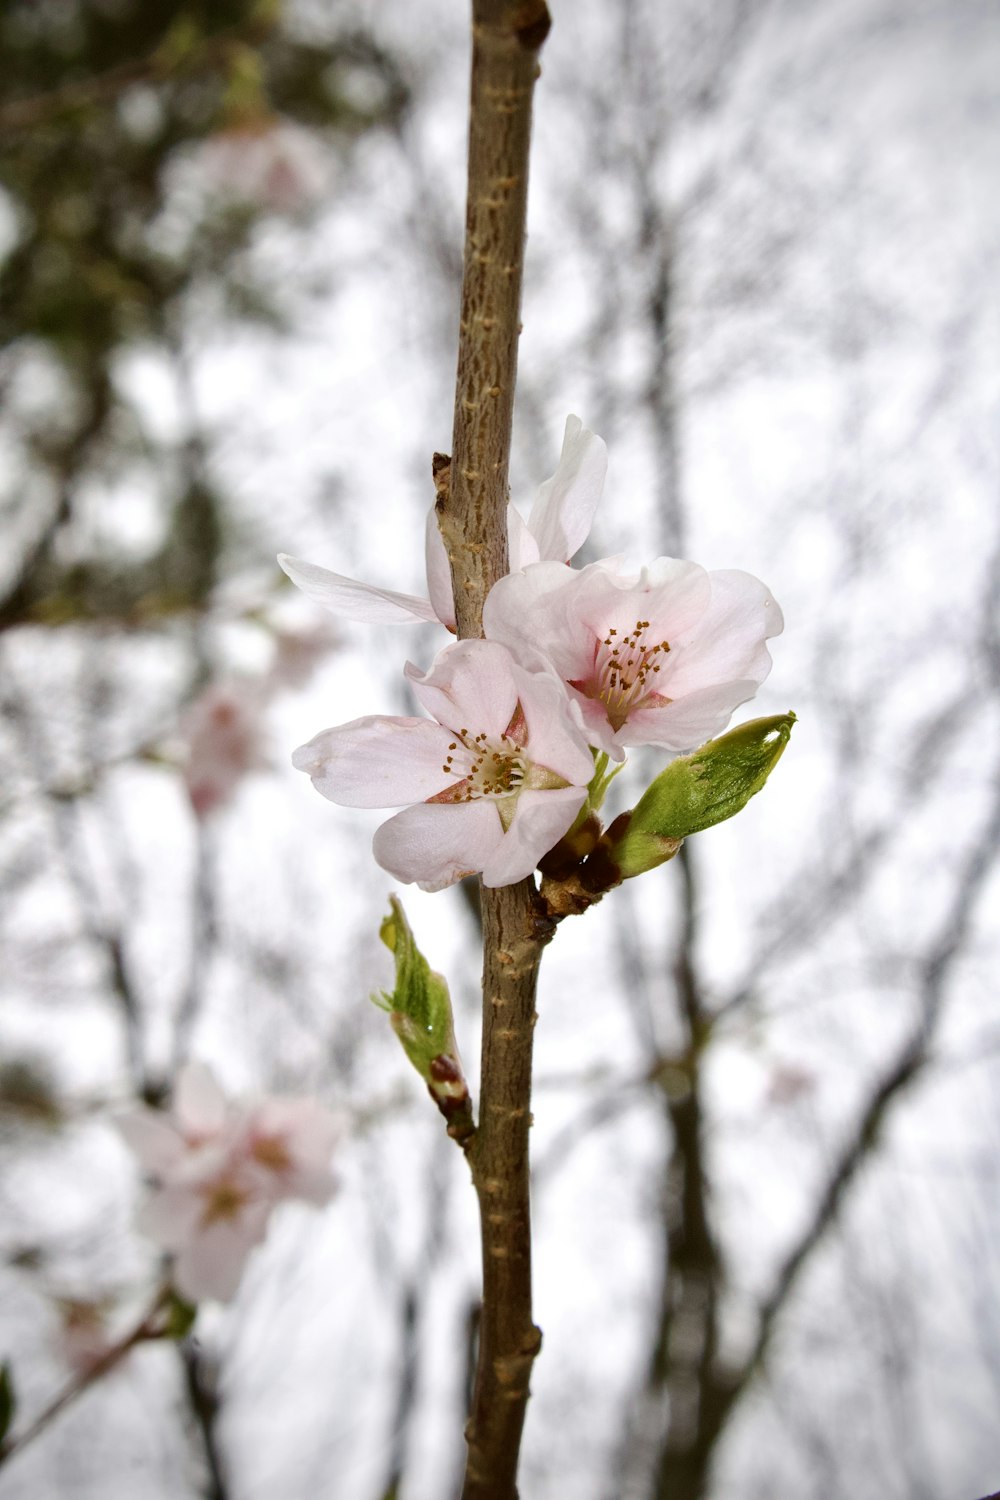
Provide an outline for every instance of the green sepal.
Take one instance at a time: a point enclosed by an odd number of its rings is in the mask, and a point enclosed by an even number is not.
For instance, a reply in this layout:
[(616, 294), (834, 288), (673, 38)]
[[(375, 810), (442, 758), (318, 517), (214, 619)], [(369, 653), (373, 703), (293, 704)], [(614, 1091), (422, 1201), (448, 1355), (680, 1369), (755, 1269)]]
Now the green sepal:
[(188, 1335), (196, 1319), (198, 1311), (197, 1305), (189, 1303), (183, 1299), (175, 1292), (171, 1291), (165, 1307), (165, 1318), (163, 1328), (163, 1337), (179, 1342)]
[(610, 851), (624, 878), (635, 876), (672, 858), (683, 839), (736, 815), (765, 784), (788, 742), (796, 716), (792, 713), (753, 720), (711, 741), (692, 754), (675, 759), (653, 781), (631, 813), (623, 820), (624, 826)]
[(373, 1002), (389, 1012), (391, 1024), (413, 1066), (428, 1083), (432, 1082), (431, 1062), (443, 1055), (457, 1059), (451, 1002), (447, 983), (441, 975), (432, 971), (418, 947), (398, 897), (389, 896), (391, 910), (380, 926), (380, 938), (393, 954), (396, 968), (395, 991), (372, 995)]
[[(581, 823), (589, 811), (597, 811), (601, 808), (608, 789), (612, 781), (624, 767), (625, 761), (615, 764), (610, 762), (610, 756), (605, 752), (591, 749), (595, 764), (595, 773), (588, 787), (588, 798), (571, 832)], [(608, 770), (608, 765), (612, 763), (612, 769)]]
[(16, 1410), (16, 1400), (11, 1367), (8, 1361), (4, 1361), (0, 1368), (0, 1444), (4, 1441), (12, 1425)]

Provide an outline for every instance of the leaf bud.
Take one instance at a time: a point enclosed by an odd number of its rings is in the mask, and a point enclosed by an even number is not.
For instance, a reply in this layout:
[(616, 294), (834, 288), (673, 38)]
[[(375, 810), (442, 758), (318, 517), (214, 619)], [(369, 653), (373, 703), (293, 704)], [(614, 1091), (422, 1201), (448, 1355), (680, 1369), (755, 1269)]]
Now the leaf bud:
[(753, 720), (711, 741), (689, 755), (675, 759), (652, 782), (632, 812), (619, 820), (620, 830), (611, 841), (611, 854), (624, 879), (635, 876), (672, 858), (685, 838), (736, 815), (764, 785), (788, 742), (796, 716), (791, 713)]

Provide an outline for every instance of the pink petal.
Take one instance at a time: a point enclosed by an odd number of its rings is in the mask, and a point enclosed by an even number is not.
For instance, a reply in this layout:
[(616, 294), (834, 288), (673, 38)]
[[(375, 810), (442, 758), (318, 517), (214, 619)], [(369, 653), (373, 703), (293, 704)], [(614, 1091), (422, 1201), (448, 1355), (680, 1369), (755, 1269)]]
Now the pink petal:
[(512, 504), (508, 504), (507, 523), (509, 570), (512, 573), (539, 561), (539, 551), (538, 544), (521, 515)]
[(498, 811), (489, 798), (461, 804), (420, 804), (395, 815), (378, 829), (373, 840), (373, 852), (379, 865), (404, 883), (417, 883), (427, 891), (441, 890), (465, 875), (480, 871), (504, 835)]
[(781, 611), (766, 586), (748, 573), (736, 570), (724, 570), (710, 573), (711, 597), (707, 609), (690, 631), (676, 634), (671, 640), (672, 651), (662, 686), (663, 693), (675, 699), (703, 686), (739, 679), (752, 679), (759, 685), (770, 671), (771, 659), (764, 640), (780, 634), (783, 627)]
[(250, 1204), (234, 1219), (215, 1223), (199, 1230), (179, 1254), (173, 1270), (173, 1282), (182, 1296), (193, 1303), (209, 1297), (226, 1303), (235, 1295), (249, 1252), (264, 1239), (271, 1204), (262, 1202)]
[(515, 666), (514, 675), (520, 704), (526, 721), (528, 733), (526, 753), (533, 765), (548, 768), (573, 785), (587, 786), (594, 773), (594, 765), (587, 741), (581, 730), (579, 715), (562, 682), (551, 673), (533, 673)]
[(425, 559), (428, 588), (432, 607), (437, 618), (452, 632), (456, 629), (455, 610), (449, 559), (439, 527), (435, 508), (431, 507), (427, 519), (425, 535)]
[(435, 621), (439, 618), (430, 602), (417, 596), (381, 589), (336, 574), (324, 568), (280, 553), (277, 560), (291, 581), (309, 597), (338, 616), (364, 623)]
[(579, 581), (566, 605), (574, 620), (590, 628), (596, 637), (603, 640), (614, 628), (620, 637), (632, 631), (639, 620), (648, 620), (650, 624), (646, 633), (651, 641), (662, 638), (673, 642), (674, 636), (692, 630), (708, 608), (711, 592), (708, 575), (699, 565), (672, 558), (659, 558), (635, 575), (626, 574), (607, 562), (592, 564), (577, 575)]
[(586, 787), (567, 787), (561, 789), (522, 792), (517, 800), (515, 815), (510, 827), (483, 867), (483, 883), (490, 888), (512, 884), (530, 875), (540, 860), (569, 829), (586, 799)]
[(185, 1151), (185, 1143), (178, 1131), (158, 1112), (140, 1106), (117, 1115), (114, 1122), (129, 1147), (147, 1172), (160, 1176), (174, 1167)]
[(455, 733), (466, 731), (473, 736), (480, 732), (496, 738), (503, 734), (513, 715), (517, 701), (512, 659), (506, 648), (494, 642), (482, 640), (466, 640), (447, 646), (440, 652), (428, 673), (424, 675), (410, 662), (404, 669), (419, 702), (432, 716)]
[(554, 475), (540, 486), (529, 519), (529, 528), (537, 541), (540, 559), (567, 562), (574, 556), (589, 535), (606, 476), (608, 463), (606, 446), (602, 439), (583, 427), (579, 418), (571, 415), (567, 418), (560, 460)]
[(742, 680), (704, 688), (687, 694), (662, 708), (640, 708), (632, 713), (618, 735), (620, 743), (631, 745), (650, 744), (683, 753), (696, 748), (721, 732), (738, 706), (754, 696), (759, 683), (751, 680)]
[[(601, 700), (588, 697), (571, 689), (575, 706), (580, 715), (584, 733), (589, 745), (612, 756), (617, 761), (624, 761), (625, 751), (608, 718), (605, 704)], [(627, 725), (622, 732), (627, 742), (632, 743), (628, 736)]]
[(561, 676), (569, 680), (589, 670), (592, 660), (589, 641), (582, 639), (579, 627), (566, 614), (567, 589), (582, 575), (562, 563), (540, 562), (499, 580), (487, 596), (484, 606), (483, 623), (486, 638), (507, 645), (522, 665), (532, 668), (551, 662)]
[(198, 1062), (190, 1062), (179, 1071), (173, 1097), (173, 1112), (186, 1136), (197, 1138), (214, 1135), (223, 1128), (226, 1118), (226, 1100), (211, 1071), (206, 1065)]
[[(466, 772), (471, 759), (460, 743), (452, 750), (453, 736), (448, 730), (425, 719), (381, 716), (369, 716), (323, 731), (293, 753), (292, 765), (308, 774), (317, 790), (331, 801), (348, 807), (390, 807), (422, 802), (451, 785)], [(447, 755), (453, 756), (455, 773), (444, 773)]]
[(181, 1249), (196, 1232), (203, 1212), (202, 1198), (196, 1189), (170, 1186), (155, 1191), (137, 1215), (137, 1229), (164, 1249), (175, 1251)]

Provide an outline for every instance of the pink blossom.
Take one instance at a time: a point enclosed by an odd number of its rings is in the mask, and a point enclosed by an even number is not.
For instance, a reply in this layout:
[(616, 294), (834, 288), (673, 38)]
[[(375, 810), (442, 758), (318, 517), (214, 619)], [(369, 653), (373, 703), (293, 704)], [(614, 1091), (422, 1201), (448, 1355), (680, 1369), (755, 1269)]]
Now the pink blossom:
[(179, 1075), (170, 1114), (139, 1107), (118, 1117), (119, 1128), (153, 1182), (153, 1193), (139, 1216), (139, 1228), (173, 1256), (172, 1279), (179, 1293), (192, 1303), (207, 1297), (228, 1301), (236, 1292), (249, 1252), (264, 1239), (272, 1210), (280, 1202), (296, 1197), (321, 1206), (330, 1200), (335, 1184), (329, 1165), (337, 1130), (330, 1113), (315, 1100), (271, 1097), (239, 1106), (226, 1100), (210, 1071), (202, 1064), (188, 1064)]
[(204, 141), (198, 153), (199, 165), (216, 191), (227, 199), (243, 202), (280, 213), (292, 213), (310, 206), (323, 198), (330, 179), (330, 158), (313, 132), (288, 120), (266, 116), (217, 133)]
[(318, 791), (333, 801), (351, 807), (406, 807), (377, 830), (373, 846), (377, 863), (401, 880), (435, 891), (480, 870), (487, 886), (504, 886), (525, 878), (570, 827), (583, 804), (594, 772), (593, 760), (570, 709), (566, 693), (551, 673), (531, 673), (518, 664), (504, 645), (485, 641), (460, 641), (443, 649), (426, 675), (410, 664), (405, 670), (417, 698), (433, 719), (369, 716), (322, 732), (293, 755), (293, 765), (309, 774)]
[(188, 708), (181, 721), (181, 734), (186, 743), (184, 782), (196, 816), (203, 819), (230, 801), (245, 775), (267, 765), (263, 694), (250, 684), (213, 682), (206, 687)]
[(662, 557), (636, 574), (623, 572), (619, 559), (604, 560), (577, 571), (556, 562), (541, 562), (501, 579), (490, 592), (484, 610), (485, 636), (505, 644), (526, 665), (539, 668), (549, 665), (561, 677), (579, 710), (589, 743), (621, 760), (627, 745), (651, 744), (683, 753), (719, 734), (738, 705), (752, 697), (772, 666), (765, 642), (783, 629), (782, 614), (766, 587), (750, 574), (733, 570), (710, 572), (693, 563)]
[[(511, 569), (516, 570), (540, 560), (570, 561), (589, 534), (607, 470), (607, 451), (603, 440), (584, 428), (578, 416), (568, 416), (557, 471), (540, 486), (527, 523), (511, 504), (508, 508), (508, 538)], [(291, 580), (311, 598), (341, 617), (368, 623), (389, 622), (438, 621), (454, 632), (455, 618), (449, 563), (433, 507), (426, 524), (425, 553), (429, 598), (394, 592), (350, 579), (313, 564), (281, 553), (277, 560)]]

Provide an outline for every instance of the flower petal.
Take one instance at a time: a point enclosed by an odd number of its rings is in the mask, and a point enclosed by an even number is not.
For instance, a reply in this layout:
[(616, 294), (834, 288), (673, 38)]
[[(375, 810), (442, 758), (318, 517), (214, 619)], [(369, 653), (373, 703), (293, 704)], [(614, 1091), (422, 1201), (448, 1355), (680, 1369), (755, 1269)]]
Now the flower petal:
[(378, 829), (373, 839), (373, 852), (379, 865), (404, 883), (417, 883), (427, 891), (441, 890), (465, 875), (480, 871), (504, 835), (498, 810), (490, 798), (459, 804), (419, 804), (395, 815)]
[[(392, 807), (425, 800), (448, 787), (466, 772), (470, 758), (461, 744), (451, 750), (452, 734), (444, 727), (425, 719), (382, 716), (368, 716), (322, 731), (292, 754), (294, 768), (307, 772), (318, 792), (339, 805), (358, 807)], [(456, 771), (447, 773), (443, 769), (447, 755), (452, 755)]]
[(145, 1171), (160, 1177), (176, 1165), (185, 1152), (185, 1143), (176, 1129), (166, 1120), (161, 1112), (142, 1107), (138, 1107), (121, 1112), (115, 1118), (114, 1123)]
[(173, 1114), (186, 1136), (198, 1138), (215, 1135), (223, 1128), (226, 1118), (226, 1100), (211, 1070), (204, 1063), (190, 1062), (181, 1069), (178, 1075), (173, 1097)]
[(438, 616), (430, 601), (416, 596), (378, 588), (334, 573), (320, 566), (279, 553), (277, 561), (291, 581), (309, 597), (340, 617), (365, 623), (429, 621), (437, 621)]
[(525, 567), (538, 562), (540, 557), (538, 544), (523, 518), (512, 503), (508, 503), (507, 524), (509, 570), (512, 574)]
[(135, 1223), (140, 1232), (165, 1249), (175, 1251), (181, 1249), (196, 1233), (203, 1209), (202, 1201), (196, 1190), (188, 1187), (167, 1186), (154, 1192), (138, 1213)]
[(535, 868), (540, 860), (570, 828), (587, 797), (586, 786), (573, 786), (552, 790), (522, 792), (518, 798), (514, 818), (510, 827), (497, 847), (483, 865), (483, 885), (490, 887), (505, 886), (526, 878)]
[(236, 1219), (220, 1222), (200, 1229), (180, 1252), (173, 1270), (173, 1281), (180, 1294), (193, 1303), (208, 1297), (227, 1303), (235, 1295), (250, 1252), (265, 1236), (270, 1203), (247, 1203)]
[(572, 415), (567, 418), (560, 460), (554, 475), (540, 486), (527, 523), (538, 545), (540, 559), (567, 562), (581, 547), (589, 534), (608, 468), (607, 448), (603, 440), (585, 428), (578, 417)]
[(635, 574), (624, 573), (610, 560), (598, 562), (580, 571), (578, 587), (574, 589), (571, 606), (574, 619), (586, 625), (602, 640), (613, 628), (620, 636), (631, 632), (639, 620), (649, 620), (648, 635), (650, 640), (665, 638), (673, 642), (674, 637), (693, 630), (709, 606), (711, 591), (708, 575), (698, 564), (662, 556)]
[(681, 753), (695, 749), (722, 731), (738, 706), (754, 696), (759, 684), (755, 680), (745, 679), (708, 687), (686, 694), (662, 708), (640, 708), (632, 713), (617, 737), (621, 743), (630, 745), (651, 744)]
[(707, 609), (691, 630), (672, 638), (671, 660), (664, 675), (662, 690), (668, 697), (675, 698), (709, 684), (751, 678), (759, 685), (768, 675), (772, 662), (764, 641), (781, 633), (784, 624), (781, 612), (767, 587), (755, 577), (739, 570), (723, 570), (710, 573), (711, 598)]
[(483, 626), (486, 637), (507, 646), (521, 664), (531, 669), (550, 662), (561, 676), (569, 680), (591, 666), (592, 658), (586, 660), (586, 647), (581, 647), (579, 627), (568, 618), (564, 602), (564, 592), (581, 574), (560, 562), (539, 562), (500, 579), (489, 592), (484, 605)]
[(594, 773), (594, 766), (587, 740), (582, 732), (578, 713), (562, 682), (551, 673), (534, 673), (515, 666), (514, 675), (520, 704), (527, 726), (526, 753), (533, 765), (547, 768), (574, 785), (587, 786)]
[(450, 564), (438, 523), (436, 511), (433, 505), (428, 514), (425, 533), (425, 562), (430, 601), (436, 617), (453, 633), (456, 628), (456, 623)]
[(426, 675), (409, 662), (404, 669), (419, 702), (439, 722), (455, 732), (485, 733), (493, 738), (502, 735), (513, 715), (518, 700), (513, 673), (514, 662), (506, 648), (498, 643), (482, 640), (465, 640), (446, 646), (439, 654)]

